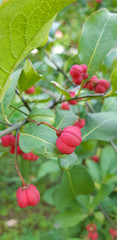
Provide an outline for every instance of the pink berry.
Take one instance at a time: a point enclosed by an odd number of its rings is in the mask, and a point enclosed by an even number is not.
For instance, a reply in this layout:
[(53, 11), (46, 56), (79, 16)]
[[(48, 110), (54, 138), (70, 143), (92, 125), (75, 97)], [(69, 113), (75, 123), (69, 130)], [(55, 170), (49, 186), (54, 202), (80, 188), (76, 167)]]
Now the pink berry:
[[(77, 104), (77, 100), (71, 100), (68, 102), (72, 105), (76, 105)], [(73, 97), (75, 96), (75, 92), (70, 92), (70, 96)]]
[(40, 200), (40, 194), (36, 187), (34, 185), (30, 184), (30, 185), (25, 186), (27, 187), (21, 187), (18, 189), (16, 194), (17, 200), (18, 205), (22, 208), (24, 208), (28, 206), (34, 206), (38, 204)]
[(33, 85), (32, 87), (26, 90), (25, 93), (28, 94), (34, 94), (35, 92), (35, 87)]
[(94, 157), (93, 155), (91, 159), (96, 162), (98, 163), (100, 159), (99, 158), (98, 156), (94, 155)]
[(22, 157), (23, 155), (23, 159), (33, 161), (39, 160), (37, 159), (40, 157), (34, 154), (32, 153), (34, 152), (29, 152), (31, 153), (23, 153)]
[(70, 70), (70, 75), (74, 78), (78, 77), (79, 75), (80, 77), (83, 71), (81, 66), (79, 65), (73, 65)]
[(69, 110), (70, 108), (70, 106), (68, 102), (63, 102), (61, 105), (61, 109), (65, 110)]
[(80, 76), (78, 77), (73, 77), (73, 81), (76, 85), (80, 85), (82, 83), (83, 79), (84, 78)]
[(86, 228), (87, 231), (93, 232), (97, 230), (97, 228), (96, 224), (92, 223), (91, 223), (87, 225)]
[(10, 151), (11, 154), (15, 154), (15, 146), (11, 146)]
[(104, 79), (100, 79), (102, 80), (99, 80), (94, 90), (95, 90), (96, 93), (103, 93), (109, 89), (110, 85), (108, 81)]
[(109, 230), (110, 234), (114, 237), (117, 237), (117, 229), (114, 229), (110, 228)]
[(11, 135), (6, 135), (1, 138), (1, 143), (3, 147), (7, 147), (11, 145), (10, 138)]
[(81, 119), (81, 117), (79, 120), (74, 123), (74, 126), (81, 128), (83, 128), (85, 124), (86, 120), (85, 122), (85, 119)]
[(57, 130), (60, 131), (60, 134), (56, 134), (58, 135), (58, 137), (56, 141), (56, 145), (59, 151), (64, 154), (70, 154), (74, 152), (75, 148), (76, 147), (81, 144), (82, 139), (80, 129), (75, 126), (69, 126), (67, 127), (62, 130)]
[(10, 145), (15, 147), (15, 145), (16, 137), (12, 135), (10, 135)]
[(88, 69), (87, 66), (88, 65), (83, 64), (81, 65), (80, 65), (82, 69), (83, 73), (86, 73)]
[(88, 236), (90, 238), (88, 239), (97, 240), (98, 238), (99, 237), (97, 232), (89, 232)]
[(17, 154), (20, 155), (23, 153), (20, 147), (18, 145), (17, 147)]

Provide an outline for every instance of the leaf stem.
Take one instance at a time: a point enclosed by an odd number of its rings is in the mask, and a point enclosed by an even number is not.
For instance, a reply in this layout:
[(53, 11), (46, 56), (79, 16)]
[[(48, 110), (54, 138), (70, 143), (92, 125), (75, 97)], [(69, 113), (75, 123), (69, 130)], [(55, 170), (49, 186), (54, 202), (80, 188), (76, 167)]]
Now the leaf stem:
[(15, 165), (17, 172), (18, 173), (20, 178), (21, 178), (22, 183), (22, 187), (26, 187), (26, 184), (20, 171), (18, 167), (17, 158), (17, 144), (18, 140), (19, 128), (16, 129), (16, 133), (15, 146)]
[(67, 170), (68, 177), (70, 185), (74, 198), (76, 199), (76, 195), (72, 182), (70, 172), (71, 171)]

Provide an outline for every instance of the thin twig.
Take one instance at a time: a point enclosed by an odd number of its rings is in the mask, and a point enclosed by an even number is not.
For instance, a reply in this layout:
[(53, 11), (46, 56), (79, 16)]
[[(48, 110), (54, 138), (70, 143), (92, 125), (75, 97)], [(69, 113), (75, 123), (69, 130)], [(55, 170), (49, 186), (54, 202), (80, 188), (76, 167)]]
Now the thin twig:
[(19, 109), (12, 105), (10, 105), (11, 107), (20, 112), (27, 116), (29, 115), (27, 114), (23, 111)]
[(91, 113), (95, 113), (94, 109), (92, 107), (88, 102), (88, 101), (85, 102), (86, 106), (87, 108), (88, 106), (88, 110), (89, 109)]
[(113, 227), (113, 228), (117, 229), (117, 225), (115, 223), (110, 217), (107, 212), (103, 209), (101, 205), (98, 205), (98, 207), (104, 215), (105, 217), (110, 223)]
[(4, 124), (5, 125), (10, 126), (12, 125), (8, 123), (1, 120), (0, 119), (0, 123)]
[(21, 95), (20, 97), (20, 93), (18, 89), (16, 87), (15, 92), (19, 97), (25, 106), (29, 111), (30, 113), (32, 109), (30, 107), (26, 101)]
[(18, 128), (20, 128), (27, 123), (27, 119), (25, 119), (17, 123), (12, 124), (12, 126), (0, 132), (0, 138), (10, 133)]
[(64, 70), (57, 65), (46, 51), (43, 51), (44, 53), (55, 66), (59, 72), (61, 72), (68, 81), (71, 82), (71, 80), (64, 71)]

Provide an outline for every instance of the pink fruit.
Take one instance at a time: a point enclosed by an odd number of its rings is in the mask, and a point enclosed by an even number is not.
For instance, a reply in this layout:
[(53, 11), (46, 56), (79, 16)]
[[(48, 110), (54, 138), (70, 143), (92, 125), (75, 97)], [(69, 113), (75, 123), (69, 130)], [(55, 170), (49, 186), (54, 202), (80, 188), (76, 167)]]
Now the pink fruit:
[(91, 159), (96, 162), (100, 162), (98, 161), (100, 160), (98, 156), (94, 155), (94, 157), (93, 155)]
[[(77, 100), (71, 100), (68, 102), (72, 105), (76, 105), (77, 104)], [(73, 97), (75, 96), (75, 92), (70, 92), (70, 96)]]
[(109, 230), (110, 234), (114, 237), (117, 237), (117, 229), (114, 229), (110, 228)]
[(70, 154), (74, 152), (75, 148), (76, 147), (81, 144), (82, 139), (80, 129), (75, 126), (69, 126), (67, 127), (62, 130), (58, 130), (57, 135), (58, 137), (56, 141), (56, 145), (59, 151), (64, 154)]
[(70, 106), (68, 102), (63, 102), (61, 105), (61, 109), (65, 110), (69, 110), (70, 108)]
[(7, 147), (11, 145), (10, 139), (11, 135), (6, 135), (1, 138), (1, 143), (3, 147)]
[(93, 232), (97, 230), (96, 224), (92, 223), (91, 223), (87, 225), (86, 228), (87, 231)]
[(34, 206), (38, 204), (40, 200), (40, 194), (36, 187), (34, 185), (30, 184), (30, 185), (25, 186), (27, 187), (21, 187), (18, 189), (16, 194), (17, 200), (18, 205), (22, 208), (24, 208), (28, 206)]
[(87, 65), (83, 64), (81, 65), (73, 65), (70, 70), (70, 74), (72, 77), (73, 81), (76, 85), (80, 85), (82, 83), (83, 79), (87, 79), (88, 78), (87, 69)]
[(37, 159), (40, 157), (34, 154), (32, 153), (34, 152), (29, 152), (31, 153), (23, 153), (22, 157), (23, 155), (23, 159), (33, 161), (39, 160)]
[(79, 120), (74, 123), (74, 126), (81, 128), (83, 128), (85, 124), (86, 120), (85, 122), (85, 119), (81, 119), (81, 117)]
[(25, 93), (28, 94), (34, 94), (35, 92), (35, 87), (33, 85), (32, 87), (26, 90)]
[(98, 93), (103, 93), (109, 89), (110, 85), (108, 81), (104, 79), (100, 79), (102, 80), (99, 80), (95, 88), (94, 89), (95, 92)]
[(89, 232), (88, 236), (90, 238), (88, 239), (97, 240), (98, 238), (99, 237), (97, 232)]

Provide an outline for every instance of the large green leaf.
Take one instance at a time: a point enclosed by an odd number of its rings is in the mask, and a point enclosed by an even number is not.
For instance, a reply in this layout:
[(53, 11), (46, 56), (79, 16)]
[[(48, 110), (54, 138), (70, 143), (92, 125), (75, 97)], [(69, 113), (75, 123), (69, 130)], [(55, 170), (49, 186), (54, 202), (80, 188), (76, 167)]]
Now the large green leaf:
[(10, 76), (14, 69), (28, 54), (32, 50), (37, 47), (40, 47), (46, 44), (48, 38), (48, 34), (53, 21), (57, 13), (63, 8), (75, 0), (56, 0), (58, 1), (52, 0), (39, 0), (41, 1), (35, 0), (32, 1), (28, 0), (19, 0), (21, 1), (13, 0), (10, 0), (1, 5), (0, 6), (0, 74), (1, 78), (0, 83), (0, 98), (1, 100), (8, 87), (8, 83), (10, 78)]
[(23, 152), (29, 152), (33, 150), (35, 154), (39, 155), (42, 154), (42, 155), (44, 154), (50, 156), (56, 156), (61, 157), (64, 155), (58, 151), (56, 147), (56, 137), (57, 139), (56, 133), (55, 131), (47, 126), (43, 125), (38, 126), (34, 124), (30, 123), (26, 125), (21, 133), (20, 139), (19, 142), (21, 148)]
[(84, 213), (80, 214), (78, 213), (80, 212), (74, 211), (66, 211), (68, 212), (61, 213), (56, 216), (56, 222), (57, 226), (66, 228), (67, 227), (71, 227), (76, 225), (77, 224), (78, 224), (84, 220), (87, 216), (88, 215)]
[(86, 123), (85, 127), (81, 130), (82, 134), (82, 137), (83, 141), (90, 139), (96, 139), (105, 141), (109, 141), (114, 139), (117, 138), (117, 113), (113, 112), (103, 112), (101, 113), (88, 113), (86, 119)]
[(23, 69), (22, 69), (18, 82), (18, 84), (20, 92), (21, 93), (31, 87), (41, 79), (42, 77), (39, 75), (38, 74), (34, 69), (31, 62), (27, 59)]
[[(92, 179), (90, 175), (84, 167), (80, 165), (75, 165), (77, 166), (73, 166), (73, 168), (64, 172), (61, 186), (56, 189), (54, 193), (54, 201), (57, 208), (62, 210), (63, 207), (63, 209), (67, 206), (75, 199), (78, 194), (89, 194), (93, 192), (94, 188), (93, 180)], [(61, 200), (62, 198), (62, 202)]]
[(51, 109), (43, 108), (34, 107), (31, 112), (29, 116), (30, 119), (33, 119), (37, 121), (38, 122), (44, 121), (48, 123), (53, 124), (54, 122), (54, 113)]
[(95, 74), (95, 73), (106, 56), (110, 51), (116, 43), (117, 35), (117, 14), (113, 13), (111, 13), (107, 10), (105, 9), (101, 9), (95, 13), (90, 16), (85, 23), (83, 29), (80, 41), (79, 48), (79, 55), (81, 60), (83, 64), (87, 64), (88, 65), (88, 69), (89, 77), (90, 77)]
[(68, 126), (73, 124), (78, 118), (79, 117), (72, 112), (73, 111), (60, 110), (56, 109), (55, 114), (55, 127), (59, 129), (59, 128), (63, 128), (62, 129)]

